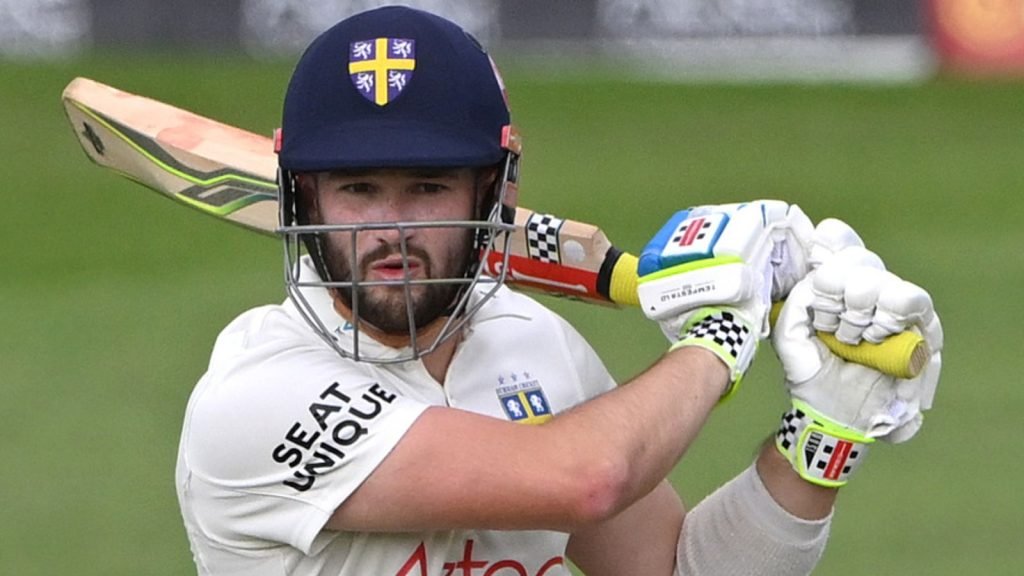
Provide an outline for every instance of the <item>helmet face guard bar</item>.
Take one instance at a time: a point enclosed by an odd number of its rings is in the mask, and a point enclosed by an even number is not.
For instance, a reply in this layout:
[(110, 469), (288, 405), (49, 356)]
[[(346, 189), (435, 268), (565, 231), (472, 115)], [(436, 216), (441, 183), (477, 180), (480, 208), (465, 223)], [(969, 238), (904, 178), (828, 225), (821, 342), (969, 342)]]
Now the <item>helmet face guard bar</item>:
[[(395, 363), (416, 359), (435, 350), (441, 343), (453, 336), (500, 287), (504, 281), (513, 225), (501, 221), (503, 204), (499, 201), (493, 204), (488, 219), (484, 221), (465, 220), (360, 224), (283, 226), (280, 230), (284, 240), (286, 289), (301, 315), (315, 332), (342, 357), (370, 363)], [(461, 277), (410, 279), (407, 238), (409, 229), (459, 228), (475, 230), (472, 263)], [(408, 350), (401, 353), (374, 356), (363, 352), (360, 343), (364, 336), (360, 308), (360, 288), (397, 285), (403, 289), (408, 327)], [(389, 280), (365, 280), (360, 278), (357, 269), (356, 239), (360, 233), (375, 230), (398, 230), (404, 278)], [(349, 234), (351, 249), (348, 262), (352, 263), (351, 279), (303, 278), (300, 257), (306, 244), (303, 238), (318, 237), (329, 233)], [(426, 285), (450, 285), (460, 287), (445, 314), (444, 324), (429, 342), (421, 343), (415, 322), (412, 295), (413, 287)], [(350, 349), (343, 345), (339, 335), (327, 327), (302, 290), (307, 288), (346, 289), (351, 290), (352, 340)], [(479, 264), (496, 251), (501, 255), (503, 265), (497, 277), (485, 276)], [(485, 284), (489, 286), (474, 297), (474, 286)]]

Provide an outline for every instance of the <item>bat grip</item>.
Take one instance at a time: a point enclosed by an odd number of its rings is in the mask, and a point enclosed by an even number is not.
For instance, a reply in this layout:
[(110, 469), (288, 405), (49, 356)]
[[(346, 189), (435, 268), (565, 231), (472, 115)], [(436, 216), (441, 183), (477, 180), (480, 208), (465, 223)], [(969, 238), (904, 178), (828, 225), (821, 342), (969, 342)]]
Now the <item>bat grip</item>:
[[(926, 365), (930, 356), (927, 344), (921, 335), (911, 331), (907, 331), (890, 336), (877, 344), (865, 341), (853, 345), (841, 342), (832, 333), (817, 331), (817, 337), (835, 354), (845, 360), (863, 365), (898, 378), (907, 379), (916, 377)], [(783, 302), (775, 302), (770, 312), (770, 321), (773, 326), (782, 308)]]
[(640, 307), (638, 292), (638, 257), (629, 253), (621, 252), (615, 261), (611, 272), (608, 293), (610, 299), (617, 304)]
[[(857, 363), (896, 377), (906, 379), (916, 377), (927, 364), (930, 354), (927, 344), (921, 335), (909, 331), (893, 335), (877, 344), (863, 341), (856, 345), (852, 345), (841, 342), (832, 334), (819, 331), (816, 336), (834, 353), (845, 360)], [(608, 286), (608, 296), (616, 304), (639, 307), (639, 300), (637, 290), (637, 256), (623, 252), (616, 259), (612, 268)], [(773, 325), (783, 303), (774, 304), (770, 316)]]

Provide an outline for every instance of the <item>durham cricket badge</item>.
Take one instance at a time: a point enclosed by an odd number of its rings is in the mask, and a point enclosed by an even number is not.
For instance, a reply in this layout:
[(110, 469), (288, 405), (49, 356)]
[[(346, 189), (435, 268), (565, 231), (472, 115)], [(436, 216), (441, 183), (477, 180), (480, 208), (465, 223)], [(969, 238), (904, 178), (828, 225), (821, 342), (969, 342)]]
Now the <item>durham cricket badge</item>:
[(351, 43), (348, 68), (351, 81), (361, 95), (372, 103), (383, 106), (394, 100), (405, 88), (412, 77), (415, 66), (415, 40), (396, 38), (375, 38)]
[(499, 376), (496, 390), (499, 401), (507, 417), (514, 422), (526, 424), (540, 424), (552, 419), (550, 404), (538, 380), (530, 377), (528, 372), (513, 373), (509, 376)]

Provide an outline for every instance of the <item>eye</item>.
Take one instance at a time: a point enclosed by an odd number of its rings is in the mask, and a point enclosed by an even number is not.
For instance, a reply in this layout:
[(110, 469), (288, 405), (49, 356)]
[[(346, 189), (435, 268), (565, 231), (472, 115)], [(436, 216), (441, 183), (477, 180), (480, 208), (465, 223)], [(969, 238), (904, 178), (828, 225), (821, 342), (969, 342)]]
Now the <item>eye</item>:
[(416, 190), (418, 192), (426, 194), (436, 194), (444, 191), (448, 189), (447, 185), (435, 182), (422, 182), (417, 185)]
[(364, 195), (372, 193), (374, 191), (374, 187), (370, 183), (362, 182), (355, 182), (344, 184), (338, 187), (339, 191), (351, 194)]

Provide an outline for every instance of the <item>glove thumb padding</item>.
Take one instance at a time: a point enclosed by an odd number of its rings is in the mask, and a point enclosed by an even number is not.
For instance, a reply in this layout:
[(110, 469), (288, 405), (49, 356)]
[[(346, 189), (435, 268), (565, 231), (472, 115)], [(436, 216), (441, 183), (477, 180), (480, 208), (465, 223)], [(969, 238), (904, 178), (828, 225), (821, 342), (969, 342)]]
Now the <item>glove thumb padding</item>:
[(791, 291), (787, 300), (780, 312), (772, 333), (773, 347), (781, 362), (787, 382), (798, 385), (809, 380), (822, 370), (824, 360), (827, 356), (827, 349), (814, 335), (814, 327), (811, 320), (811, 304), (816, 298), (811, 283), (805, 281), (797, 284)]

